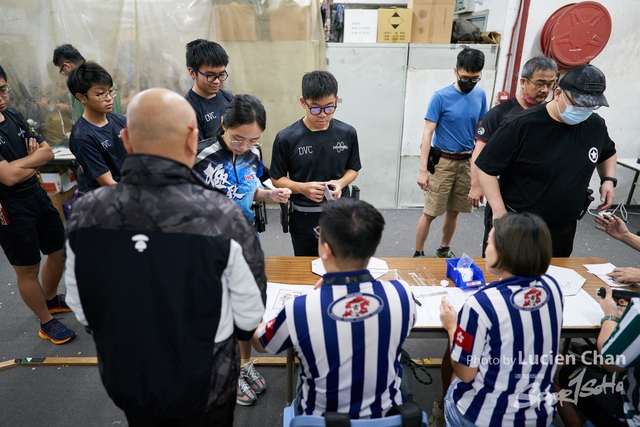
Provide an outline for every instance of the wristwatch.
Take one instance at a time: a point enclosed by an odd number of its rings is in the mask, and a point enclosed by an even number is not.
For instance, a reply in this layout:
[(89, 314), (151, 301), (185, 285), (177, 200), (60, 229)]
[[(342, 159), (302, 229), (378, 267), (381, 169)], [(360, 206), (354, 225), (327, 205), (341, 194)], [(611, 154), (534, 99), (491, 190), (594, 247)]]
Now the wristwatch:
[(601, 179), (601, 185), (606, 181), (611, 181), (613, 184), (614, 189), (617, 185), (618, 180), (616, 178), (612, 177), (605, 177)]
[(620, 318), (620, 317), (613, 315), (606, 315), (608, 316), (604, 316), (601, 320), (601, 327), (605, 321), (609, 320), (619, 323), (621, 319)]

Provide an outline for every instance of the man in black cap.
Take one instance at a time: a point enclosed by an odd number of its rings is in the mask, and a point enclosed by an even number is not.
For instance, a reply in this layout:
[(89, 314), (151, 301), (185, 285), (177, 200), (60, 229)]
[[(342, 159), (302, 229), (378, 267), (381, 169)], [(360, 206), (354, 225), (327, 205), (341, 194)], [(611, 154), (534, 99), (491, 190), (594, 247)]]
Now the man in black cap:
[(499, 218), (507, 212), (532, 212), (542, 216), (551, 231), (554, 257), (569, 257), (572, 251), (577, 222), (590, 200), (587, 191), (594, 169), (598, 171), (601, 180), (599, 212), (609, 208), (614, 198), (615, 172), (617, 157), (615, 145), (609, 137), (604, 119), (593, 112), (600, 107), (609, 105), (603, 94), (606, 87), (605, 75), (599, 69), (591, 65), (582, 65), (568, 72), (554, 91), (554, 99), (546, 104), (531, 108), (514, 117), (498, 129), (491, 138), (476, 161), (481, 187), (493, 211), (493, 218)]

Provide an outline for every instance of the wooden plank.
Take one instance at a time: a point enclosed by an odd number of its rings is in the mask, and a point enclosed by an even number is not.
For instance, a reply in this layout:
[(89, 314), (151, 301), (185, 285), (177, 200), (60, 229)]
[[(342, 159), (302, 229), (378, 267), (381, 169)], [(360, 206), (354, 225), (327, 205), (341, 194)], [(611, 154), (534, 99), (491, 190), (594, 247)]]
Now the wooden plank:
[(20, 366), (20, 364), (18, 360), (7, 360), (9, 361), (1, 362), (0, 363), (0, 371), (12, 368), (18, 366)]
[(17, 359), (20, 365), (25, 366), (94, 366), (98, 366), (97, 357), (49, 357), (45, 358), (29, 358)]

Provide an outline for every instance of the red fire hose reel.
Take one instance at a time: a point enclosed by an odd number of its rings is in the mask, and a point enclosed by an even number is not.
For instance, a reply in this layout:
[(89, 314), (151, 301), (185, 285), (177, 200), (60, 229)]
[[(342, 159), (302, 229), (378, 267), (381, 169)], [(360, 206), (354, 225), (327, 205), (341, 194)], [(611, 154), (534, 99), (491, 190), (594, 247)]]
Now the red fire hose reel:
[(557, 63), (560, 70), (566, 71), (574, 67), (588, 63), (602, 52), (610, 37), (612, 27), (612, 23), (610, 15), (606, 8), (597, 2), (586, 1), (567, 5), (554, 12), (544, 25), (540, 39), (541, 47), (544, 55), (553, 58)]

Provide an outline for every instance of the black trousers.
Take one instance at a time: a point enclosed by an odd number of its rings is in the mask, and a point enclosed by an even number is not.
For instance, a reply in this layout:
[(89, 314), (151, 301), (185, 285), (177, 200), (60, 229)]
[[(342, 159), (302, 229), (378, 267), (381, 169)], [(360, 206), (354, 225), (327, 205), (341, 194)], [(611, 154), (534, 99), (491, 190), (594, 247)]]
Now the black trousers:
[(289, 233), (290, 231), (295, 256), (318, 256), (318, 241), (313, 230), (319, 223), (320, 212), (307, 213), (294, 210), (289, 217)]
[[(573, 250), (573, 246), (577, 225), (577, 221), (574, 221), (568, 224), (548, 226), (552, 240), (552, 257), (569, 257)], [(485, 228), (482, 249), (482, 257), (485, 257), (485, 253), (487, 245), (489, 233), (493, 227), (493, 221), (492, 210), (488, 204), (485, 208), (484, 224)]]

